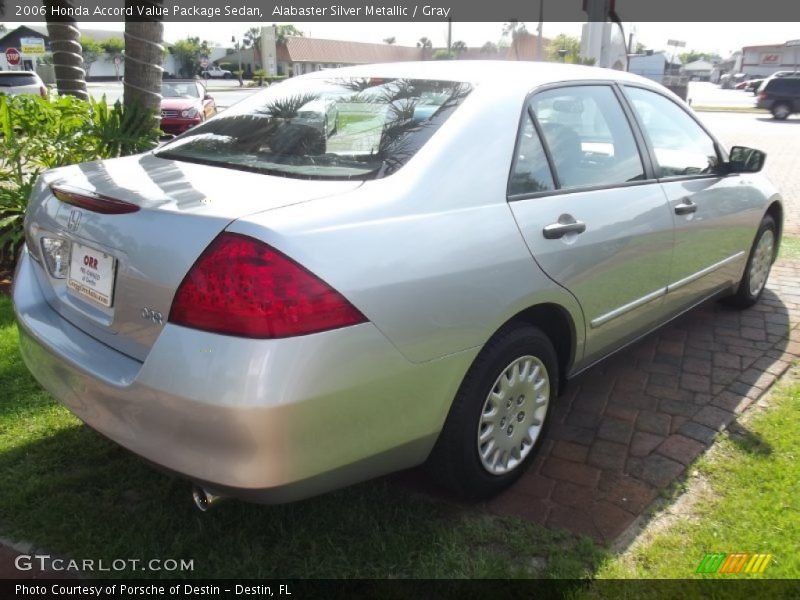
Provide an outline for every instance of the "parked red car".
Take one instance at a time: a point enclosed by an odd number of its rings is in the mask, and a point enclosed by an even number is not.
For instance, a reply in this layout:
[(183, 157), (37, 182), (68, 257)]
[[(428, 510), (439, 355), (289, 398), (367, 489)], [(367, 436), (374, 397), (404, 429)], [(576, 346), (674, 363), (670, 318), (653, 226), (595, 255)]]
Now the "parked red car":
[(169, 80), (162, 82), (161, 93), (162, 97), (161, 106), (161, 128), (165, 133), (177, 135), (182, 133), (216, 114), (216, 105), (214, 100), (207, 92), (205, 88), (200, 82), (193, 80)]

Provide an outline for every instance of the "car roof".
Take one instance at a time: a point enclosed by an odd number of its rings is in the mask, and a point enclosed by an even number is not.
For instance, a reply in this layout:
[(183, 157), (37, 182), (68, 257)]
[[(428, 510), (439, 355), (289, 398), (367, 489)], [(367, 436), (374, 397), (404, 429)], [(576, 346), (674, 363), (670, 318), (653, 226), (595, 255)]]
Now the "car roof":
[[(623, 71), (578, 65), (546, 62), (473, 60), (437, 61), (384, 63), (347, 67), (334, 70), (343, 76), (364, 77), (399, 77), (412, 79), (428, 79), (465, 82), (475, 85), (498, 84), (508, 91), (528, 91), (536, 87), (550, 83), (591, 80), (611, 80), (635, 82), (655, 87), (654, 81)], [(321, 78), (330, 77), (331, 71), (319, 71), (302, 76), (308, 78)]]
[(37, 73), (30, 71), (0, 71), (0, 76), (10, 76), (29, 75), (33, 76), (38, 77)]

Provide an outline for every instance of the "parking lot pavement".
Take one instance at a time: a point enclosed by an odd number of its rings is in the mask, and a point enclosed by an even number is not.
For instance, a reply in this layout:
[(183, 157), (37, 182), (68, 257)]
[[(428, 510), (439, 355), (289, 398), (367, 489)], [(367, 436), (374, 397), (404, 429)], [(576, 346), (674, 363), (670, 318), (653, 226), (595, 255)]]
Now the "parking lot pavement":
[(800, 354), (800, 261), (782, 261), (776, 264), (761, 302), (747, 311), (736, 311), (714, 301), (704, 305), (572, 381), (554, 407), (548, 435), (530, 470), (508, 491), (487, 504), (490, 511), (502, 515), (512, 515), (550, 527), (566, 529), (607, 544), (618, 538), (637, 518), (642, 517), (659, 494), (684, 475), (687, 466), (711, 446), (716, 436), (763, 394)]
[(756, 98), (752, 92), (746, 92), (742, 90), (730, 89), (721, 89), (719, 85), (707, 82), (690, 82), (688, 92), (687, 98), (693, 106), (708, 106), (734, 108), (751, 108), (755, 107)]
[(752, 147), (765, 151), (767, 155), (765, 170), (771, 181), (777, 186), (783, 197), (786, 212), (785, 217), (785, 232), (800, 236), (800, 117), (794, 115), (785, 121), (778, 121), (765, 114), (751, 114), (699, 112), (700, 119), (728, 146), (739, 145)]

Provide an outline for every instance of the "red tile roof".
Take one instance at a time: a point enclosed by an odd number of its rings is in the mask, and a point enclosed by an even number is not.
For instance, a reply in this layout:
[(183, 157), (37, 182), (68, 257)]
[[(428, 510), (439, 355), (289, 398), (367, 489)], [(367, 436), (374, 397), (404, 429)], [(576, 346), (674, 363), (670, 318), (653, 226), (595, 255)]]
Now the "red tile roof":
[(288, 37), (286, 41), (286, 46), (280, 45), (277, 50), (278, 60), (284, 62), (315, 62), (351, 64), (361, 64), (390, 62), (413, 61), (423, 59), (421, 48), (384, 44), (368, 43), (300, 37)]
[[(435, 49), (426, 50), (423, 57), (422, 48), (395, 45), (300, 37), (287, 37), (285, 45), (277, 45), (277, 58), (279, 62), (305, 62), (337, 64), (362, 64), (411, 61), (430, 59)], [(524, 34), (517, 37), (508, 48), (500, 48), (494, 52), (484, 52), (479, 48), (468, 48), (458, 54), (458, 59), (475, 60), (537, 60), (536, 52), (537, 40), (535, 35)], [(550, 41), (544, 37), (542, 46), (543, 60)]]

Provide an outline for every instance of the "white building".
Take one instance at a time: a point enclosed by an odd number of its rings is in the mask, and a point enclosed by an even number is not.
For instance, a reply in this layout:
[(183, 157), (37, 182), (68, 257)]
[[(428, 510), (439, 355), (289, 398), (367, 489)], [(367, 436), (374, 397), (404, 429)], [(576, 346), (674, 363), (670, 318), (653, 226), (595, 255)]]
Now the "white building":
[(792, 45), (788, 43), (745, 47), (741, 50), (743, 54), (740, 71), (752, 76), (768, 76), (778, 71), (800, 71), (800, 45)]
[(712, 62), (701, 59), (685, 64), (682, 70), (684, 74), (690, 78), (690, 80), (709, 81), (714, 65)]
[(629, 64), (628, 71), (655, 81), (662, 84), (669, 62), (664, 51), (660, 51), (647, 55), (637, 55), (629, 57)]

